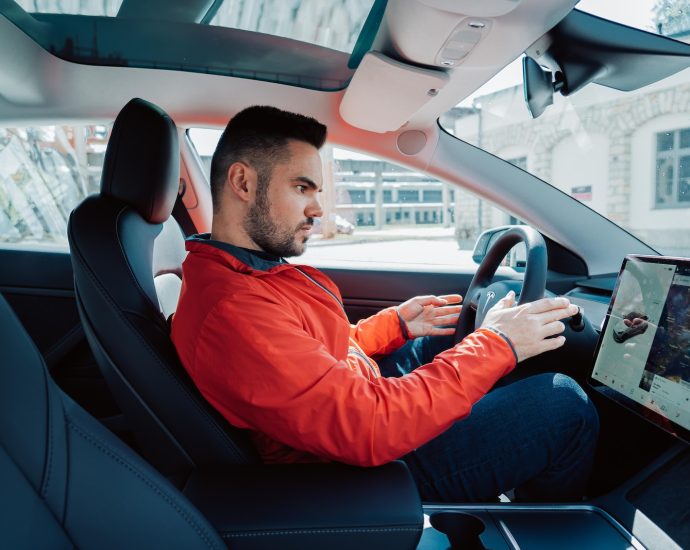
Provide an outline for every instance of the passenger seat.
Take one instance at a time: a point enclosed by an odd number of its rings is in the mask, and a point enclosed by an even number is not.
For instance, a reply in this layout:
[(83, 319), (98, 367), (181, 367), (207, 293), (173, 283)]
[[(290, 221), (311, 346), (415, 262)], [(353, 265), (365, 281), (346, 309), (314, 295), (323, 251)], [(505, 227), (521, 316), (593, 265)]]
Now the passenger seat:
[(0, 366), (0, 507), (0, 547), (13, 549), (110, 548), (157, 548), (218, 549), (226, 547), (217, 532), (178, 490), (63, 393), (50, 378), (40, 354), (5, 300), (0, 295), (0, 347), (4, 356)]

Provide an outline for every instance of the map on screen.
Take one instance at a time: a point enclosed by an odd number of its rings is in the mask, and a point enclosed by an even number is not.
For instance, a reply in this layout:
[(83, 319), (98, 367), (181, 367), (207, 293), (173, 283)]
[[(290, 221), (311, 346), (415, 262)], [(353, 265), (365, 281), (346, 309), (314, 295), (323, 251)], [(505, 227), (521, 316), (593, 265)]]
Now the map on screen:
[(644, 261), (631, 257), (626, 259), (618, 280), (612, 303), (604, 326), (592, 375), (594, 380), (604, 385), (610, 391), (614, 391), (686, 430), (690, 430), (690, 264), (672, 259), (656, 258), (652, 261)]

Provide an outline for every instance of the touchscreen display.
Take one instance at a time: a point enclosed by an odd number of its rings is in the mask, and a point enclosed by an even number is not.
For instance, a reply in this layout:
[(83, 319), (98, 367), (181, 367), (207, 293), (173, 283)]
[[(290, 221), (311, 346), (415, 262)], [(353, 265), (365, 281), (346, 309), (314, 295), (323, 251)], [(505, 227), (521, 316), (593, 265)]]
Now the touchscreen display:
[(643, 415), (687, 440), (690, 428), (690, 261), (657, 257), (628, 257), (624, 262), (604, 326), (592, 375), (592, 380), (604, 386), (604, 392), (627, 405), (636, 404), (649, 413)]

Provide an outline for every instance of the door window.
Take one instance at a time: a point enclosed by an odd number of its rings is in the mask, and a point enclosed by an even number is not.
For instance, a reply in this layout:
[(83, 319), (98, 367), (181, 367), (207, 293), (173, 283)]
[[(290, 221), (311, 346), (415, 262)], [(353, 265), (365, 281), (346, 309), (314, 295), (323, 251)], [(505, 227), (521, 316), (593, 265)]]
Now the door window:
[(88, 195), (98, 191), (109, 127), (93, 125), (89, 126), (55, 126), (0, 128), (0, 245), (7, 247), (68, 249), (67, 236), (67, 221), (72, 210)]
[[(305, 253), (297, 261), (321, 267), (349, 266), (358, 268), (412, 265), (415, 269), (444, 266), (475, 268), (476, 264), (472, 261), (472, 250), (479, 233), (487, 228), (507, 224), (511, 219), (510, 215), (473, 194), (420, 172), (416, 172), (384, 160), (328, 145), (322, 149), (324, 171), (324, 190), (320, 198), (324, 212), (316, 227)], [(211, 158), (221, 131), (190, 128), (189, 135), (209, 176)]]

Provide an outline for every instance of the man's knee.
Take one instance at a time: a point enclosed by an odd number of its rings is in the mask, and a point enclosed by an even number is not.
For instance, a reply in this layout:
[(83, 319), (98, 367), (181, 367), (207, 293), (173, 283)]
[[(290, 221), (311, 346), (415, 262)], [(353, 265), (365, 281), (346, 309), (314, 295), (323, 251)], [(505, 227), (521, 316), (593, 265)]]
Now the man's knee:
[(553, 409), (561, 418), (570, 425), (575, 425), (582, 434), (586, 434), (595, 439), (599, 431), (599, 420), (597, 410), (589, 397), (579, 384), (569, 376), (559, 373), (552, 373), (544, 375), (539, 375), (544, 377), (544, 382), (550, 386), (549, 398), (552, 402)]

